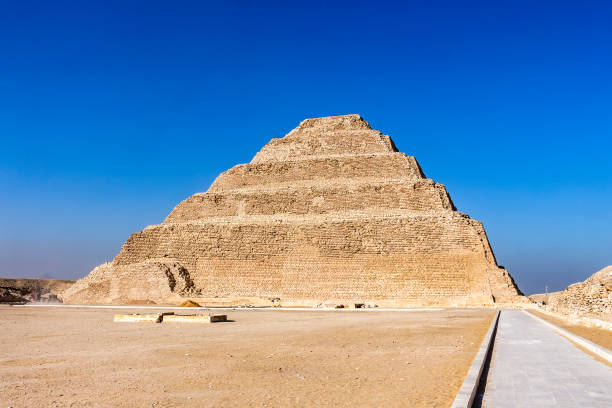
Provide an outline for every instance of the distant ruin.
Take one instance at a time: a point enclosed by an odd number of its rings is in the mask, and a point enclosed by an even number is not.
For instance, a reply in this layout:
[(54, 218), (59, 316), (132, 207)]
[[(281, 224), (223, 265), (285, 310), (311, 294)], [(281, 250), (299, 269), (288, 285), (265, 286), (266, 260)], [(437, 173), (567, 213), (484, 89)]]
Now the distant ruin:
[(15, 303), (42, 302), (58, 302), (58, 295), (73, 285), (75, 281), (67, 280), (44, 279), (9, 278), (0, 278), (0, 303)]
[(62, 294), (64, 301), (74, 303), (123, 303), (136, 299), (146, 299), (159, 303), (176, 303), (186, 299), (263, 299), (279, 299), (284, 304), (312, 305), (327, 301), (348, 302), (374, 302), (380, 305), (477, 305), (516, 301), (521, 295), (507, 271), (498, 266), (481, 223), (457, 211), (444, 186), (426, 178), (415, 158), (398, 152), (392, 140), (369, 126), (358, 114), (305, 120), (285, 137), (271, 140), (248, 164), (238, 165), (219, 175), (207, 192), (195, 194), (179, 204), (162, 224), (150, 226), (130, 236), (114, 260), (98, 267)]
[(548, 310), (576, 317), (594, 318), (603, 320), (612, 324), (612, 264), (592, 275), (584, 281), (573, 284), (569, 286), (563, 291), (552, 293), (543, 299), (547, 305)]

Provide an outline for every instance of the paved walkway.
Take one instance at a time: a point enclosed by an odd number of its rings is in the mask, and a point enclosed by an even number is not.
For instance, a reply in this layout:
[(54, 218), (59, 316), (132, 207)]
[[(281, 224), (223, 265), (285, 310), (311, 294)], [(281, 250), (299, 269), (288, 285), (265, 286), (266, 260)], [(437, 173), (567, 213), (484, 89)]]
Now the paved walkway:
[(612, 407), (612, 368), (597, 361), (550, 328), (532, 318), (521, 311), (505, 310), (501, 312), (490, 369), (486, 378), (486, 386), (482, 404), (484, 408), (529, 407)]

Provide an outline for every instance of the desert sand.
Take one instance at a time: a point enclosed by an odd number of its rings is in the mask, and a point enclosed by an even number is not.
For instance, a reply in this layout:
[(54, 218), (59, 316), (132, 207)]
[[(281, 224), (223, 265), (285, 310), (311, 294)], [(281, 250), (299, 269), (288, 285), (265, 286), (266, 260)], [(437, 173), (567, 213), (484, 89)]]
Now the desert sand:
[(364, 406), (446, 407), (450, 405), (464, 378), (494, 314), (493, 310), (459, 309), (408, 312), (243, 310), (224, 311), (232, 322), (212, 324), (113, 323), (113, 313), (143, 312), (137, 309), (129, 310), (0, 306), (0, 402), (2, 406), (21, 407), (215, 407)]

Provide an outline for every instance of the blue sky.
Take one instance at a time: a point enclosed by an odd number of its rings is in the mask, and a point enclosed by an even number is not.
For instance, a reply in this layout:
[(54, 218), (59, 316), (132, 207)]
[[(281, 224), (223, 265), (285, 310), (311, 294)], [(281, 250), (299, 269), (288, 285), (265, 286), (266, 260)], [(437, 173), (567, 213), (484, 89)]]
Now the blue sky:
[(518, 1), (448, 2), (276, 2), (25, 2), (3, 2), (0, 23), (0, 276), (79, 278), (104, 261), (110, 261), (131, 233), (160, 222), (182, 198), (206, 190), (219, 172), (249, 160), (270, 138), (283, 136), (304, 118), (359, 112), (372, 126), (391, 136), (400, 150), (417, 157), (427, 176), (446, 185), (458, 209), (483, 222), (497, 257), (526, 293), (561, 289), (612, 262), (612, 6), (609, 2)]

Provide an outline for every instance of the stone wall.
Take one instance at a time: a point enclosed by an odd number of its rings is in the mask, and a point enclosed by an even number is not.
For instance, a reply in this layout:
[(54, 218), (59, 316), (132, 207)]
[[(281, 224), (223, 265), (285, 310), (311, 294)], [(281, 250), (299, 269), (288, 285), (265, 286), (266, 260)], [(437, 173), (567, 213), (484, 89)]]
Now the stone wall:
[(162, 224), (151, 226), (130, 236), (121, 251), (102, 273), (94, 273), (78, 283), (78, 289), (64, 296), (71, 301), (117, 302), (148, 294), (151, 299), (170, 301), (183, 294), (170, 288), (163, 278), (168, 264), (180, 265), (193, 281), (192, 292), (207, 298), (277, 297), (295, 304), (296, 300), (397, 301), (401, 303), (458, 305), (491, 303), (495, 300), (511, 301), (520, 295), (509, 274), (497, 265), (482, 224), (457, 211), (444, 186), (426, 178), (415, 158), (398, 152), (390, 138), (374, 130), (356, 114), (306, 120), (284, 138), (274, 139), (257, 154), (251, 163), (236, 166), (220, 175), (206, 193), (198, 193), (179, 204)]

